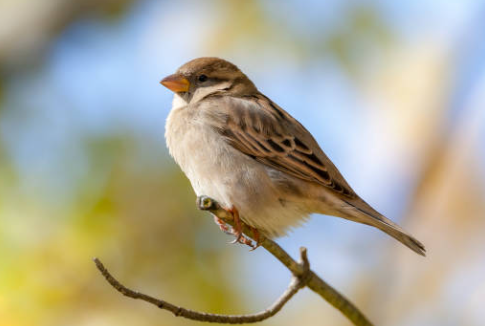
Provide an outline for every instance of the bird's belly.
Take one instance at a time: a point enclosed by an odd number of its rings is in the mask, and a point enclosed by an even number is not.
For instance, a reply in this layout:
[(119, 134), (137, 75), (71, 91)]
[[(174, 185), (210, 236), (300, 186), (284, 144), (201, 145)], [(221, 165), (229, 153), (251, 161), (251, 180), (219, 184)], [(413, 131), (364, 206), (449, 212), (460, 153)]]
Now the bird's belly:
[(193, 127), (187, 130), (184, 137), (169, 145), (172, 154), (190, 181), (197, 196), (205, 195), (214, 199), (226, 208), (234, 207), (238, 210), (243, 221), (250, 225), (259, 229), (268, 236), (278, 236), (284, 234), (289, 227), (297, 225), (308, 213), (303, 210), (300, 203), (293, 203), (285, 199), (285, 194), (272, 180), (267, 167), (233, 148), (217, 133)]
[(250, 158), (234, 149), (223, 140), (219, 135), (209, 134), (205, 131), (205, 134), (198, 133), (198, 136), (186, 137), (191, 142), (190, 147), (194, 149), (191, 154), (184, 160), (179, 162), (182, 169), (189, 179), (197, 196), (206, 195), (218, 201), (224, 206), (229, 207), (237, 202), (242, 202), (246, 200), (251, 200), (257, 190), (255, 181), (265, 177), (265, 171), (255, 163)]

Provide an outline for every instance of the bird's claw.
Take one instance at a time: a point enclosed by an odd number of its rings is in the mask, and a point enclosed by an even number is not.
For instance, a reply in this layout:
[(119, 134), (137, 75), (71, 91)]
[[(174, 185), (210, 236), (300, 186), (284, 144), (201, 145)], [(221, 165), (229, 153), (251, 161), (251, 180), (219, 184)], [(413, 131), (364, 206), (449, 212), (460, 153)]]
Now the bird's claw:
[(218, 217), (214, 215), (214, 219), (215, 223), (219, 226), (220, 230), (224, 232), (225, 234), (232, 235), (233, 233), (228, 226), (223, 220)]
[(252, 245), (252, 247), (250, 250), (250, 251), (254, 251), (255, 250), (262, 245), (262, 240), (263, 240), (261, 235), (258, 230), (259, 229), (253, 228), (255, 227), (250, 227), (253, 234), (253, 237), (255, 241), (255, 245)]
[(247, 237), (242, 233), (243, 227), (243, 223), (240, 219), (238, 210), (233, 206), (231, 208), (226, 210), (232, 215), (234, 221), (234, 225), (231, 231), (227, 224), (221, 219), (214, 215), (214, 220), (219, 227), (223, 232), (227, 234), (231, 234), (235, 236), (234, 240), (229, 242), (229, 244), (241, 243), (242, 244), (251, 247), (250, 251), (252, 251), (259, 247), (261, 243), (260, 235), (257, 229), (250, 226), (248, 227), (252, 230), (254, 239), (257, 243), (255, 244)]
[(239, 243), (251, 247), (251, 250), (254, 250), (256, 247), (250, 239), (245, 236), (242, 232), (237, 232), (237, 230), (234, 230), (235, 239), (229, 242), (230, 244), (234, 244)]

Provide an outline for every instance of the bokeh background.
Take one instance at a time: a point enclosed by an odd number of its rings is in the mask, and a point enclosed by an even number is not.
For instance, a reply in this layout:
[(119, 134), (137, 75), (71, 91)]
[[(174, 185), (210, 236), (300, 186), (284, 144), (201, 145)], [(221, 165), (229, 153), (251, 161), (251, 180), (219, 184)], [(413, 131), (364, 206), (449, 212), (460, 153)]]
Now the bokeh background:
[[(340, 1), (284, 1), (32, 0), (0, 0), (0, 326), (197, 325), (143, 303), (124, 298), (107, 285), (90, 260), (97, 255), (123, 283), (131, 287), (193, 309), (223, 313), (246, 313), (265, 308), (286, 288), (290, 273), (262, 249), (252, 252), (241, 246), (226, 244), (231, 238), (219, 231), (208, 214), (198, 212), (190, 185), (168, 154), (164, 141), (164, 123), (171, 105), (172, 94), (157, 82), (188, 60), (200, 56), (220, 56), (238, 64), (264, 92), (303, 123), (310, 130), (356, 191), (373, 206), (399, 223), (427, 246), (428, 256), (424, 259), (375, 229), (324, 216), (314, 216), (309, 223), (278, 242), (294, 256), (300, 246), (307, 246), (313, 269), (353, 301), (378, 325), (484, 325), (485, 315), (485, 11), (485, 1)], [(348, 320), (313, 293), (304, 289), (268, 325), (349, 325)]]

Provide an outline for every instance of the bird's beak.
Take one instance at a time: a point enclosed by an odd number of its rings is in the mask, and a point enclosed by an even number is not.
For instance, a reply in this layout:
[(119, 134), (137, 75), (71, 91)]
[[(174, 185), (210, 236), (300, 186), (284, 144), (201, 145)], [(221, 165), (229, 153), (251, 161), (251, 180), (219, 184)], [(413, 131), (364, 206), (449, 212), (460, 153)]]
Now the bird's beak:
[(186, 92), (188, 91), (190, 86), (190, 82), (183, 76), (179, 74), (173, 74), (168, 76), (161, 80), (161, 84), (169, 89), (174, 92)]

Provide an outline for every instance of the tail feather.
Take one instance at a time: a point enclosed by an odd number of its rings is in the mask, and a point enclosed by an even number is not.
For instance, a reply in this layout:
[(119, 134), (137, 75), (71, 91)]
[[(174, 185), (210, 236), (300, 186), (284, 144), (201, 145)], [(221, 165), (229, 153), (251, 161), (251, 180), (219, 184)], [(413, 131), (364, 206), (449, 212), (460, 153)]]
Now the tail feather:
[(393, 237), (420, 255), (425, 256), (426, 250), (423, 244), (413, 237), (405, 233), (400, 227), (396, 228), (397, 227), (379, 221), (381, 222), (373, 225), (389, 235)]
[(353, 203), (346, 201), (344, 201), (357, 211), (357, 214), (352, 214), (355, 221), (373, 226), (381, 230), (394, 238), (415, 252), (425, 257), (426, 249), (422, 243), (413, 237), (409, 235), (399, 226), (375, 210), (369, 205), (362, 200), (358, 200), (360, 201)]

